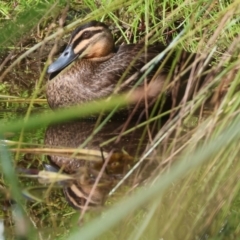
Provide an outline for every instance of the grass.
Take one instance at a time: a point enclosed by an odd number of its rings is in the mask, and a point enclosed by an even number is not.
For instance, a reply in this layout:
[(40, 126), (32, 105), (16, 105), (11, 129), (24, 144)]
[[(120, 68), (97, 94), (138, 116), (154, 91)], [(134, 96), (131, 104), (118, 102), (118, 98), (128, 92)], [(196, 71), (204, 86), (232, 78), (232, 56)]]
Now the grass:
[[(25, 232), (21, 233), (16, 223), (12, 234), (30, 236), (31, 239), (41, 239), (49, 237), (53, 239), (197, 239), (239, 239), (239, 221), (239, 139), (240, 135), (238, 86), (239, 84), (238, 61), (239, 41), (239, 0), (231, 1), (164, 1), (158, 4), (154, 1), (104, 1), (100, 2), (87, 0), (80, 3), (73, 1), (69, 4), (67, 12), (64, 2), (19, 1), (18, 7), (12, 8), (14, 2), (0, 2), (2, 18), (0, 43), (1, 49), (0, 103), (3, 118), (0, 123), (1, 148), (0, 154), (2, 178), (1, 183), (18, 204), (19, 211), (15, 215), (14, 223), (23, 218), (27, 227)], [(61, 195), (49, 195), (50, 186), (43, 195), (45, 199), (42, 203), (25, 203), (21, 193), (24, 188), (38, 184), (29, 180), (19, 180), (19, 176), (15, 174), (14, 165), (20, 164), (25, 156), (22, 152), (29, 146), (43, 148), (44, 128), (50, 123), (58, 123), (75, 118), (79, 112), (85, 117), (100, 111), (103, 105), (107, 109), (112, 109), (119, 103), (124, 106), (128, 98), (124, 96), (116, 97), (109, 102), (91, 103), (79, 107), (53, 112), (47, 109), (44, 93), (44, 86), (46, 81), (44, 64), (47, 60), (46, 49), (48, 42), (59, 36), (58, 27), (59, 19), (64, 21), (66, 12), (68, 15), (64, 29), (64, 37), (79, 23), (94, 19), (106, 22), (110, 25), (118, 43), (145, 41), (152, 42), (161, 41), (172, 47), (184, 48), (192, 52), (199, 52), (215, 59), (203, 90), (196, 94), (192, 100), (182, 105), (179, 114), (169, 120), (162, 128), (154, 127), (155, 136), (151, 135), (152, 122), (158, 125), (159, 116), (150, 118), (142, 124), (144, 128), (140, 140), (149, 139), (149, 143), (139, 158), (138, 163), (125, 177), (132, 184), (114, 187), (106, 209), (101, 214), (93, 212), (85, 215), (83, 227), (77, 227), (78, 215), (65, 202), (62, 208)], [(154, 161), (158, 163), (148, 174), (137, 189), (134, 184), (143, 163)], [(8, 110), (15, 109), (18, 104), (24, 109), (20, 117), (6, 115)], [(14, 134), (14, 149), (20, 149), (18, 153), (11, 154), (11, 146), (4, 141), (11, 139), (8, 134)], [(115, 139), (110, 136), (99, 144), (105, 147), (107, 142), (113, 149)], [(43, 154), (38, 154), (36, 166), (41, 166), (46, 159)], [(96, 137), (101, 128), (89, 132), (89, 138)], [(49, 233), (47, 226), (53, 228), (58, 234)], [(135, 131), (127, 127), (126, 136)], [(29, 167), (34, 166), (34, 160), (30, 158)], [(37, 132), (38, 138), (28, 131)], [(191, 125), (192, 118), (196, 122)]]

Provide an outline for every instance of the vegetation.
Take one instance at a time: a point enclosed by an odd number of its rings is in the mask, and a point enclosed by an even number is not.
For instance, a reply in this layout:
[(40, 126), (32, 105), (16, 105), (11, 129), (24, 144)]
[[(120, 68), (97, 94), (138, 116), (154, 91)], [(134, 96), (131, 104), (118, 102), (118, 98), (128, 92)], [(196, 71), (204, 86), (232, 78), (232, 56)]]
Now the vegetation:
[[(0, 1), (1, 32), (0, 39), (0, 112), (1, 116), (0, 129), (0, 168), (2, 173), (0, 182), (1, 200), (5, 205), (0, 211), (6, 223), (6, 239), (27, 236), (32, 239), (174, 239), (238, 239), (240, 235), (239, 221), (240, 217), (239, 204), (239, 146), (240, 128), (239, 110), (240, 100), (238, 96), (239, 74), (239, 0), (225, 1), (221, 0), (203, 1), (152, 1), (95, 1), (91, 0), (81, 1), (30, 1)], [(161, 41), (173, 48), (183, 48), (191, 52), (198, 52), (209, 58), (215, 59), (203, 89), (196, 94), (192, 100), (181, 105), (178, 114), (170, 119), (164, 124), (159, 120), (161, 116), (151, 117), (143, 123), (138, 123), (142, 128), (139, 143), (149, 140), (140, 156), (134, 156), (136, 163), (119, 185), (127, 179), (133, 184), (122, 185), (113, 189), (104, 209), (100, 212), (91, 211), (84, 216), (84, 222), (79, 229), (79, 212), (72, 210), (63, 199), (59, 186), (47, 185), (44, 192), (40, 191), (41, 196), (34, 198), (35, 202), (26, 202), (22, 193), (35, 191), (38, 183), (28, 178), (23, 178), (15, 171), (15, 167), (28, 169), (42, 169), (44, 163), (48, 162), (46, 156), (49, 150), (44, 145), (44, 133), (48, 124), (71, 120), (78, 116), (87, 117), (100, 111), (104, 104), (106, 109), (113, 109), (117, 104), (126, 105), (126, 96), (113, 97), (112, 101), (88, 104), (54, 112), (49, 109), (45, 100), (44, 87), (47, 78), (45, 73), (48, 61), (53, 55), (52, 49), (56, 39), (62, 47), (66, 43), (68, 35), (79, 23), (94, 19), (106, 22), (112, 27), (117, 43), (145, 41), (152, 42)], [(150, 169), (141, 183), (135, 181), (142, 166), (145, 162), (150, 163)], [(107, 139), (99, 143), (103, 150), (107, 145), (113, 148), (116, 139), (109, 134)], [(96, 128), (88, 134), (90, 140), (100, 129)], [(6, 207), (9, 197), (15, 201), (11, 208)], [(136, 128), (132, 128), (121, 134), (131, 134)], [(111, 123), (102, 121), (99, 128)], [(156, 134), (151, 136), (152, 123)], [(60, 35), (64, 27), (64, 37)]]

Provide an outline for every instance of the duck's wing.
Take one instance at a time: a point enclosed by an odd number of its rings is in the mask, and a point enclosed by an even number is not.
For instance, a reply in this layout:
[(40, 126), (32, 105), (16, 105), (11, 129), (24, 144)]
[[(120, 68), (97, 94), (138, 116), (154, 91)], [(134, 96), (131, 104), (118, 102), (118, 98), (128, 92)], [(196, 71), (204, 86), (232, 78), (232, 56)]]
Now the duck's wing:
[[(97, 66), (95, 69), (95, 75), (97, 79), (93, 80), (99, 82), (99, 76), (101, 80), (100, 84), (102, 89), (111, 86), (115, 86), (121, 84), (124, 86), (121, 90), (125, 90), (133, 87), (139, 79), (149, 68), (143, 68), (146, 64), (158, 55), (162, 53), (167, 47), (160, 43), (156, 43), (156, 44), (145, 47), (144, 44), (135, 44), (123, 45), (119, 47), (113, 57)], [(184, 51), (178, 50), (167, 52), (160, 60), (155, 62), (153, 68), (150, 70), (145, 79), (149, 82), (156, 73), (166, 77), (166, 79), (172, 79), (173, 75), (182, 71), (183, 69), (179, 66), (183, 67), (182, 63), (188, 58), (192, 59), (195, 56), (192, 54)], [(161, 82), (165, 79), (161, 77)]]
[[(119, 84), (123, 83), (132, 77), (132, 80), (127, 84), (123, 90), (127, 89), (132, 87), (141, 76), (144, 72), (140, 72), (143, 66), (155, 57), (162, 51), (166, 48), (162, 45), (157, 48), (153, 45), (144, 50), (144, 44), (131, 44), (127, 45), (123, 45), (118, 47), (117, 51), (113, 56), (113, 57), (97, 66), (94, 71), (94, 78), (96, 78), (94, 81), (100, 82), (102, 89), (106, 89), (110, 86), (115, 86)], [(156, 66), (148, 75), (149, 80), (153, 75), (156, 70)], [(101, 79), (101, 82), (98, 80)]]

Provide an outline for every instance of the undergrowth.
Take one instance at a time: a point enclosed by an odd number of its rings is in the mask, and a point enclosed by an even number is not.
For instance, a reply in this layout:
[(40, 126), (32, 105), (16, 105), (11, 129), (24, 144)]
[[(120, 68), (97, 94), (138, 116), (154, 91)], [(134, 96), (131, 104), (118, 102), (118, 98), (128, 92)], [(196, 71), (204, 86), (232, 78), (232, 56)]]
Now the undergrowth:
[[(154, 1), (97, 1), (87, 0), (82, 2), (72, 1), (67, 4), (61, 1), (17, 1), (0, 2), (1, 23), (0, 50), (0, 108), (1, 120), (0, 125), (1, 193), (6, 204), (5, 197), (14, 199), (15, 204), (1, 210), (1, 217), (7, 219), (5, 235), (14, 239), (14, 235), (27, 236), (32, 239), (80, 239), (239, 239), (239, 233), (239, 152), (239, 99), (238, 95), (239, 75), (239, 0), (231, 1), (163, 1), (159, 4)], [(111, 152), (120, 136), (127, 138), (119, 152), (130, 155), (135, 162), (123, 179), (117, 182), (113, 188), (105, 208), (85, 214), (83, 222), (79, 220), (79, 211), (72, 210), (59, 192), (51, 194), (51, 190), (59, 190), (62, 186), (47, 185), (39, 198), (44, 201), (26, 202), (22, 195), (25, 190), (38, 184), (20, 176), (15, 170), (15, 166), (26, 168), (43, 169), (43, 164), (48, 162), (47, 156), (60, 149), (51, 149), (44, 145), (46, 126), (50, 123), (59, 123), (76, 118), (80, 111), (82, 117), (88, 118), (94, 113), (98, 113), (104, 104), (106, 109), (114, 109), (116, 104), (126, 105), (126, 96), (118, 96), (107, 102), (93, 103), (54, 112), (49, 109), (45, 99), (46, 67), (50, 59), (62, 51), (61, 47), (54, 53), (50, 52), (57, 38), (59, 46), (66, 46), (70, 32), (77, 26), (92, 19), (100, 20), (108, 24), (113, 32), (117, 44), (142, 42), (152, 43), (159, 41), (171, 47), (201, 54), (206, 59), (214, 59), (203, 86), (190, 101), (182, 102), (177, 113), (164, 123), (160, 115), (154, 116), (135, 126), (128, 125), (119, 135), (111, 134), (118, 128), (107, 121), (91, 128), (85, 124), (82, 133), (87, 140), (96, 139), (98, 150), (102, 147), (102, 154)], [(107, 127), (107, 138), (99, 137), (97, 133)], [(126, 150), (132, 143), (134, 150), (139, 149), (137, 156), (132, 156), (131, 150)], [(76, 145), (70, 154), (74, 157), (81, 152)], [(137, 128), (140, 128), (135, 143), (131, 137)], [(26, 226), (21, 233), (20, 219)], [(65, 136), (58, 133), (60, 142)], [(20, 108), (20, 115), (14, 112)], [(102, 155), (96, 156), (101, 159)]]

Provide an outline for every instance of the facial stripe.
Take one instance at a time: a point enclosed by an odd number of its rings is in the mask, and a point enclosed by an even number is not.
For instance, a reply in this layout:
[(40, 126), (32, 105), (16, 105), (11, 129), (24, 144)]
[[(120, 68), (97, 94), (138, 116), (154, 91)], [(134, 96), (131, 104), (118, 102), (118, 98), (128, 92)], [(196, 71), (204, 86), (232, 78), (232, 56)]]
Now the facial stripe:
[(81, 55), (81, 53), (85, 51), (85, 50), (88, 46), (89, 41), (87, 40), (83, 40), (83, 41), (76, 45), (74, 46), (73, 44), (73, 50), (75, 54), (77, 54)]
[(71, 206), (72, 206), (78, 209), (81, 208), (85, 204), (86, 200), (84, 197), (76, 196), (74, 191), (70, 188), (66, 188), (64, 191), (66, 197)]
[(86, 193), (84, 193), (84, 192), (80, 186), (76, 187), (76, 186), (74, 183), (70, 188), (71, 190), (75, 196), (75, 197), (84, 198), (86, 199), (88, 197)]
[(95, 39), (95, 43), (96, 41), (97, 43), (98, 37), (102, 31), (101, 31), (97, 30), (99, 31), (94, 31), (93, 36), (91, 36), (94, 40), (91, 41), (91, 42), (87, 39), (82, 39), (80, 38), (74, 41), (72, 45), (72, 50), (73, 48), (74, 53), (80, 56), (88, 47), (88, 46), (92, 44)]
[[(90, 43), (88, 39), (82, 39), (82, 37), (81, 37), (77, 39), (76, 38), (75, 42), (72, 43), (72, 48), (75, 54), (77, 54), (81, 55), (81, 53), (85, 51)], [(99, 31), (94, 31), (93, 35), (90, 36), (90, 38), (94, 36), (94, 38), (98, 39), (97, 38), (97, 36), (103, 31), (101, 31), (97, 30)]]
[(81, 31), (76, 34), (77, 35), (72, 36), (71, 41), (70, 39), (70, 44), (75, 44), (75, 42), (78, 42), (85, 38), (83, 37), (84, 33), (88, 32), (92, 34), (91, 35), (90, 37), (97, 33), (99, 33), (103, 31), (103, 28), (101, 27), (90, 27), (92, 28), (88, 28)]

